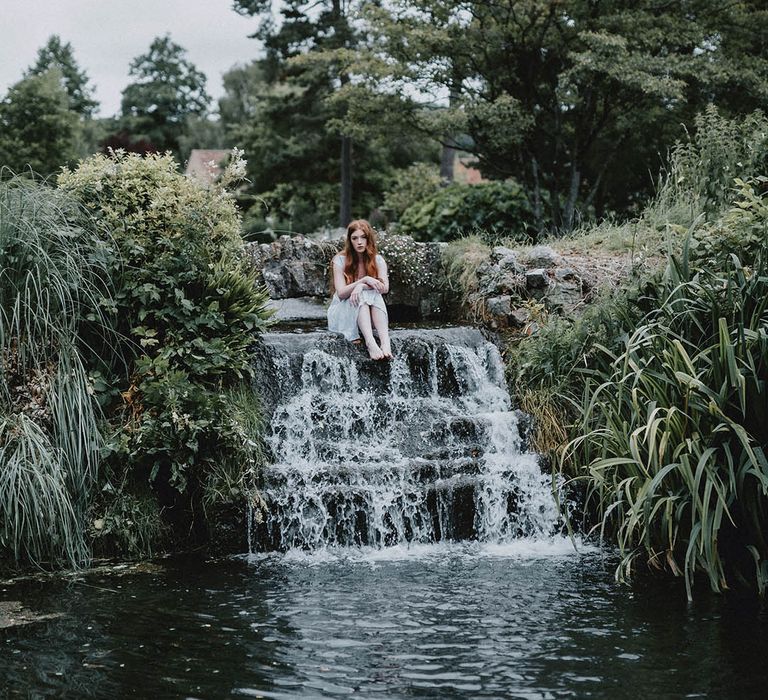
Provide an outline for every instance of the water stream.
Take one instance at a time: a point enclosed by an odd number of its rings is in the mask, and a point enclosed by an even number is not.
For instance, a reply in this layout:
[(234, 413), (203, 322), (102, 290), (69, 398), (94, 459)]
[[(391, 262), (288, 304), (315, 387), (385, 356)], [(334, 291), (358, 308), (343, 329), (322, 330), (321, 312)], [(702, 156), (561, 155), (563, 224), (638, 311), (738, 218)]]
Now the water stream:
[(535, 454), (525, 451), (520, 428), (525, 418), (512, 409), (498, 349), (473, 328), (455, 328), (438, 330), (400, 331), (393, 335), (395, 358), (391, 363), (371, 363), (362, 351), (326, 333), (266, 335), (262, 376), (271, 378), (261, 392), (270, 395), (271, 420), (268, 441), (273, 462), (266, 470), (262, 494), (269, 506), (263, 527), (257, 528), (251, 541), (258, 550), (302, 548), (308, 550), (331, 546), (379, 546), (470, 539), (501, 543), (519, 537), (549, 538), (563, 529), (552, 495), (551, 477), (542, 474)]

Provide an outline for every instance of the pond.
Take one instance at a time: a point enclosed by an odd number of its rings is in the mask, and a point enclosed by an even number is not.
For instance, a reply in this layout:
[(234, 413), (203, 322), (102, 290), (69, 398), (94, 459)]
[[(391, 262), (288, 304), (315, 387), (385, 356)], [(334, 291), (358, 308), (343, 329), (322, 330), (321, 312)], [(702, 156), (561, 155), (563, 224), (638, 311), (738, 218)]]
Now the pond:
[(729, 597), (712, 596), (700, 584), (694, 604), (687, 604), (681, 582), (653, 580), (626, 588), (613, 581), (614, 558), (589, 547), (576, 554), (567, 539), (533, 540), (525, 538), (502, 545), (463, 543), (327, 550), (310, 553), (267, 554), (210, 561), (194, 557), (161, 560), (155, 564), (97, 569), (74, 578), (28, 579), (0, 585), (0, 609), (25, 622), (3, 628), (0, 681), (5, 697), (314, 698), (684, 698), (763, 698), (768, 684), (768, 621), (754, 605)]

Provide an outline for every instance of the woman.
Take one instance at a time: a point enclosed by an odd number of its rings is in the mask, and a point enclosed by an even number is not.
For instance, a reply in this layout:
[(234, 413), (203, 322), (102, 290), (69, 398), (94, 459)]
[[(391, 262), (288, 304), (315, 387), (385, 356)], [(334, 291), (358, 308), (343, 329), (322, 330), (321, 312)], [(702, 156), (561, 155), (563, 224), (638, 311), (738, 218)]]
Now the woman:
[[(382, 295), (389, 291), (387, 267), (383, 257), (377, 253), (376, 233), (366, 220), (354, 220), (347, 227), (344, 252), (336, 255), (331, 262), (334, 289), (335, 293), (328, 311), (328, 327), (330, 331), (342, 333), (347, 340), (356, 341), (362, 333), (370, 358), (376, 360), (392, 358), (388, 327), (388, 314)], [(378, 332), (379, 343), (374, 339), (373, 328)]]

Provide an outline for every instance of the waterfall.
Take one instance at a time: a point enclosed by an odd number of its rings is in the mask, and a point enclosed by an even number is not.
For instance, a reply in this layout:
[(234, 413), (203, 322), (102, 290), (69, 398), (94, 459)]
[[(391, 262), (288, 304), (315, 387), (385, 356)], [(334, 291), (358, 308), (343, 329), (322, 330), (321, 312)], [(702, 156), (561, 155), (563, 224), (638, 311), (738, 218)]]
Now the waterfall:
[(382, 547), (405, 543), (427, 543), (442, 540), (475, 539), (485, 542), (503, 542), (516, 537), (549, 537), (563, 526), (551, 494), (551, 479), (540, 472), (537, 456), (525, 450), (520, 429), (526, 418), (512, 408), (504, 378), (504, 368), (498, 349), (473, 328), (393, 332), (394, 359), (390, 362), (371, 362), (362, 350), (328, 333), (266, 333), (259, 369), (260, 387), (271, 421), (266, 439), (272, 462), (264, 471), (261, 493), (268, 508), (260, 524), (251, 524), (253, 547), (261, 550), (363, 545)]

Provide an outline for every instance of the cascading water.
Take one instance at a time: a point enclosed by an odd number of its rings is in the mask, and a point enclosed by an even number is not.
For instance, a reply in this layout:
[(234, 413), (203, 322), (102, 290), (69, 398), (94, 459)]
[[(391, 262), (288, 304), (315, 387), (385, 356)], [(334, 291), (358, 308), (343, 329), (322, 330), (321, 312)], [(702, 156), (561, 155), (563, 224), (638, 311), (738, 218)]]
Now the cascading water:
[(263, 550), (358, 545), (381, 547), (397, 544), (462, 539), (499, 542), (522, 536), (550, 536), (563, 526), (552, 498), (550, 478), (541, 474), (536, 454), (524, 452), (519, 428), (524, 416), (511, 408), (499, 351), (472, 328), (393, 332), (394, 361), (372, 363), (361, 350), (328, 333), (265, 334), (260, 389), (271, 411), (271, 427), (267, 439), (273, 463), (266, 468), (261, 493), (267, 505), (262, 524), (252, 526), (254, 547)]

